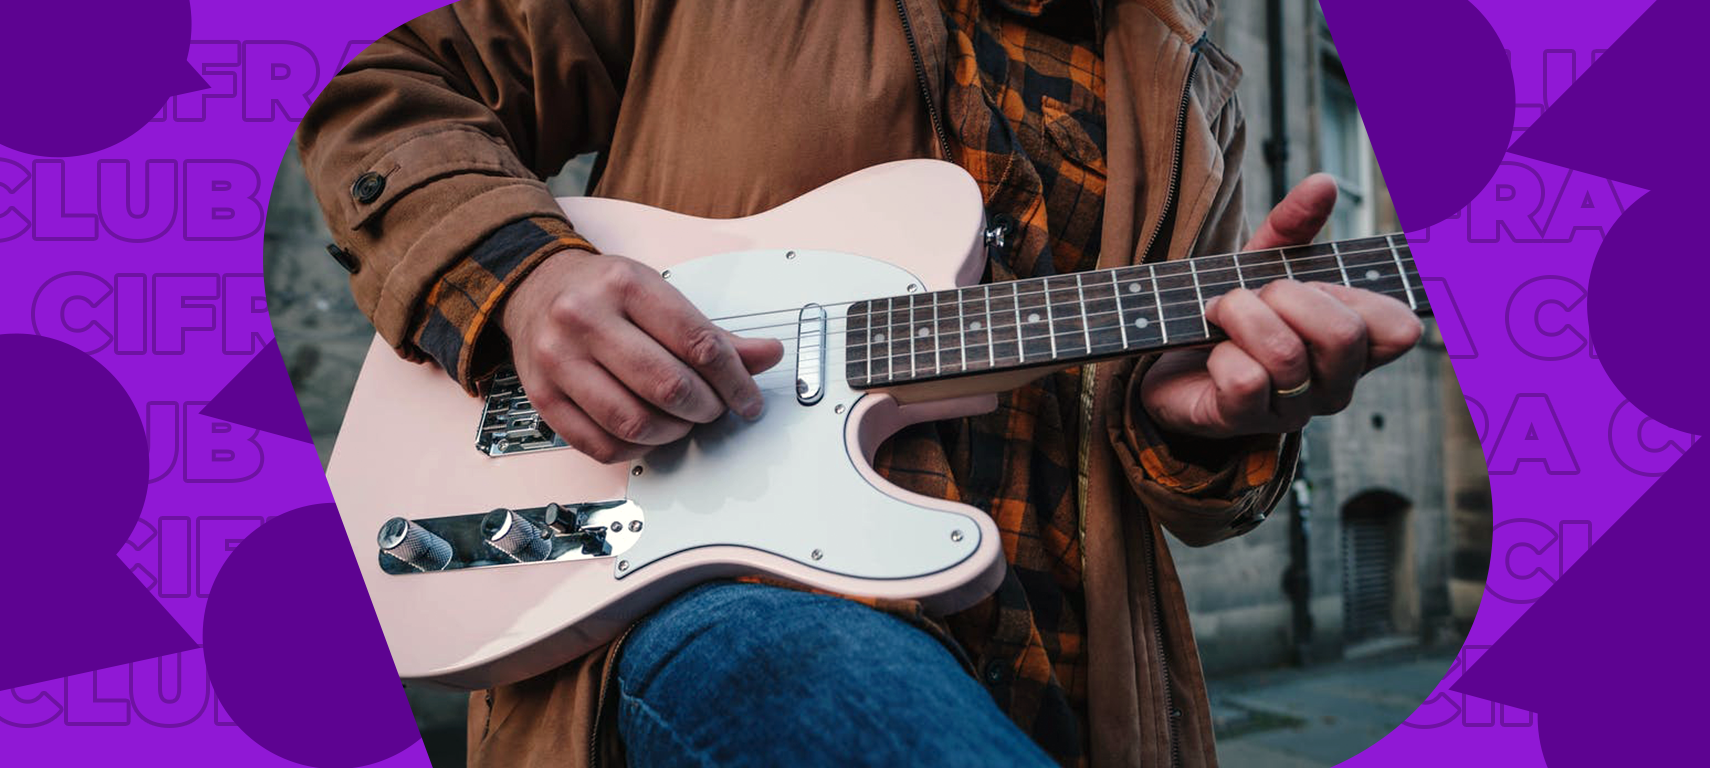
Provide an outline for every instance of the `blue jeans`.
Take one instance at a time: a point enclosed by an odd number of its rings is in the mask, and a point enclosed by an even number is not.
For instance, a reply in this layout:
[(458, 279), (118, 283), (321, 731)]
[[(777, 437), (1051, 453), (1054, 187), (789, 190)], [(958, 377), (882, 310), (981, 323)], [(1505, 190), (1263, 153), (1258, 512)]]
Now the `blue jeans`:
[(899, 619), (846, 600), (760, 585), (716, 582), (688, 591), (637, 626), (622, 649), (617, 672), (619, 691), (618, 724), (632, 766), (739, 766), (1053, 766), (1053, 762), (997, 708), (990, 696), (937, 639)]

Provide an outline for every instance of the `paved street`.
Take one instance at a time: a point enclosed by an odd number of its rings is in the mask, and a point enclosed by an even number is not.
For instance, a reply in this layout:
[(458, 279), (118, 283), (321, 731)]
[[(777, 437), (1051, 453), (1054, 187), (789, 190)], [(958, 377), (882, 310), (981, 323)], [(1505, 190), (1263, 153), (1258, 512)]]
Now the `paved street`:
[(1304, 669), (1280, 669), (1212, 681), (1210, 685), (1220, 764), (1227, 768), (1309, 768), (1334, 765), (1359, 753), (1391, 731), (1416, 709), (1424, 695), (1442, 679), (1454, 657), (1453, 648), (1394, 652), (1377, 657), (1322, 665)]

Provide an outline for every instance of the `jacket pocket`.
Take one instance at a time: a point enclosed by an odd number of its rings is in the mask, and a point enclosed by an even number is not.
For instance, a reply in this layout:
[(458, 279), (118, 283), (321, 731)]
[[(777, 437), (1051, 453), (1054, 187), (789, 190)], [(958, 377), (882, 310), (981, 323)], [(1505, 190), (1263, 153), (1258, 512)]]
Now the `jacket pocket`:
[(349, 229), (356, 230), (366, 226), (404, 196), (439, 179), (464, 174), (513, 177), (535, 183), (540, 182), (523, 164), (512, 149), (498, 138), (477, 129), (465, 126), (436, 126), (425, 131), (411, 134), (372, 153), (351, 169), (347, 188), (340, 198)]

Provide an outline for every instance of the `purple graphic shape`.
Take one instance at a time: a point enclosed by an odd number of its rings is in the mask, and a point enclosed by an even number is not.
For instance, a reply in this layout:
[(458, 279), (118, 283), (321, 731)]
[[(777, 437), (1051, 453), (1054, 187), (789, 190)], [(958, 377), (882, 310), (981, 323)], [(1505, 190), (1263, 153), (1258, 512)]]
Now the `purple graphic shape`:
[[(1546, 761), (1555, 768), (1616, 765), (1686, 765), (1701, 757), (1696, 700), (1710, 679), (1701, 646), (1705, 623), (1700, 608), (1676, 589), (1644, 589), (1638, 584), (1675, 585), (1688, 590), (1700, 582), (1701, 556), (1696, 538), (1681, 533), (1693, 527), (1704, 506), (1699, 485), (1710, 470), (1710, 447), (1694, 446), (1625, 513), (1453, 686), (1451, 690), (1540, 713), (1540, 741)], [(1575, 674), (1589, 665), (1606, 668), (1599, 674)]]
[(1691, 94), (1687, 84), (1700, 83), (1706, 69), (1702, 56), (1702, 35), (1710, 21), (1710, 5), (1697, 0), (1657, 0), (1512, 146), (1509, 152), (1653, 190), (1699, 181), (1709, 169), (1710, 154), (1689, 150), (1684, 132), (1705, 124), (1706, 100)]
[(1699, 221), (1699, 195), (1668, 190), (1651, 192), (1640, 198), (1616, 221), (1600, 247), (1592, 267), (1587, 320), (1601, 363), (1614, 384), (1642, 413), (1672, 428), (1695, 434), (1710, 434), (1710, 400), (1687, 392), (1701, 389), (1710, 371), (1710, 338), (1702, 331), (1706, 326), (1702, 288), (1710, 279), (1710, 266), (1699, 247), (1680, 238), (1682, 223)]
[[(0, 334), (0, 355), (10, 375), (0, 376), (0, 422), (5, 446), (0, 461), (0, 532), (10, 544), (0, 562), (0, 613), (8, 627), (0, 643), (0, 690), (193, 649), (197, 645), (136, 579), (117, 555), (137, 526), (147, 491), (147, 445), (142, 423), (127, 393), (107, 369), (85, 354), (62, 342), (28, 334)], [(67, 409), (77, 415), (67, 422)]]
[(5, 33), (0, 33), (0, 72), (6, 72), (7, 103), (26, 108), (0, 119), (0, 144), (22, 153), (59, 157), (82, 155), (106, 149), (134, 134), (158, 112), (169, 97), (210, 87), (186, 60), (192, 28), (189, 0), (93, 0), (89, 2), (35, 2), (10, 4), (5, 13)]
[(1513, 78), (1503, 45), (1484, 15), (1465, 0), (1409, 0), (1405, 2), (1373, 2), (1369, 0), (1322, 0), (1321, 5), (1375, 151), (1382, 157), (1382, 170), (1404, 230), (1422, 230), (1454, 215), (1482, 190), (1498, 167), (1511, 136), (1515, 103)]
[(222, 567), (208, 598), (204, 619), (205, 656), (209, 675), (227, 712), (248, 737), (275, 755), (314, 768), (356, 768), (390, 758), (421, 738), (334, 504), (314, 504), (280, 514), (247, 536)]
[(307, 443), (313, 442), (276, 341), (270, 341), (201, 411), (202, 415), (264, 431)]

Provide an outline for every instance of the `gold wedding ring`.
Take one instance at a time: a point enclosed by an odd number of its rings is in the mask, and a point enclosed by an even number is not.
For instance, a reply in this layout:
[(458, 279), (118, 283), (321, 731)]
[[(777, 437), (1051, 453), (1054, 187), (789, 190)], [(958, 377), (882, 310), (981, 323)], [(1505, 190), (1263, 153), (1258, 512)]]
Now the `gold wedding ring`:
[(1273, 395), (1278, 399), (1290, 399), (1298, 397), (1304, 394), (1310, 389), (1311, 383), (1311, 379), (1309, 378), (1298, 385), (1287, 389), (1273, 389)]

